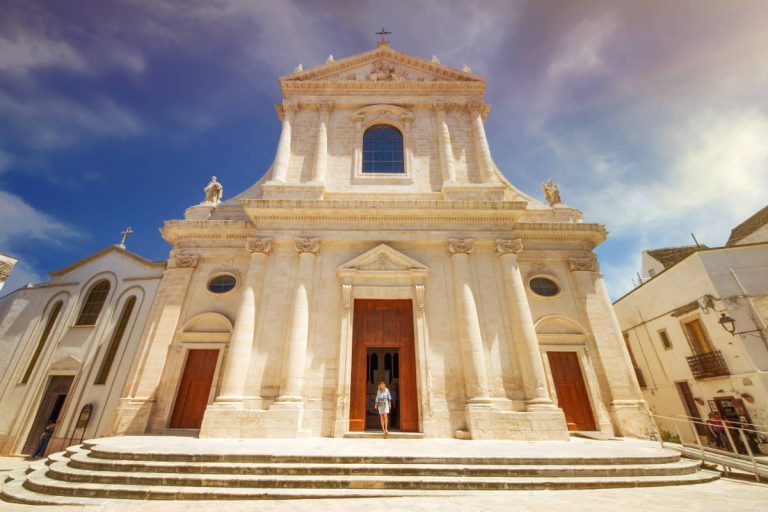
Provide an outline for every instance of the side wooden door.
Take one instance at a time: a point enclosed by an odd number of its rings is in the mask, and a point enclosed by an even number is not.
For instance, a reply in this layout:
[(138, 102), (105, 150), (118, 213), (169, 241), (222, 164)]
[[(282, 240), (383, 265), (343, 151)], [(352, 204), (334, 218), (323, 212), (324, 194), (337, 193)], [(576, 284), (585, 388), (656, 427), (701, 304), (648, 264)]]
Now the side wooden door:
[(199, 429), (202, 423), (203, 416), (207, 406), (219, 353), (218, 349), (189, 349), (170, 423), (170, 428), (191, 429)]
[(547, 352), (548, 358), (557, 396), (559, 406), (564, 412), (569, 431), (592, 431), (596, 430), (594, 417), (586, 387), (576, 352)]

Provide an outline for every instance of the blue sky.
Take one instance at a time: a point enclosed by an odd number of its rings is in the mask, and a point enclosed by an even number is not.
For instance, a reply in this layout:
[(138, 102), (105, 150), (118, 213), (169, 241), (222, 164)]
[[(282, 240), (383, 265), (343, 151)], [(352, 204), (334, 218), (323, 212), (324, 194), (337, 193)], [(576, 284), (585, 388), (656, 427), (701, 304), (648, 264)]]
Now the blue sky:
[(281, 127), (272, 107), (280, 99), (277, 78), (302, 63), (305, 69), (323, 63), (330, 53), (338, 59), (375, 47), (374, 31), (386, 26), (394, 48), (460, 68), (465, 64), (488, 79), (486, 101), (493, 106), (485, 127), (496, 163), (517, 187), (539, 198), (539, 185), (551, 176), (560, 187), (564, 201), (585, 211), (585, 220), (605, 223), (611, 236), (597, 251), (613, 297), (630, 290), (642, 249), (691, 243), (690, 232), (709, 246), (723, 245), (731, 228), (768, 203), (768, 2), (760, 0), (684, 1), (342, 1), (214, 0), (206, 1), (0, 0), (0, 251), (21, 258), (3, 291), (46, 279), (46, 274), (117, 241), (124, 226), (134, 227), (128, 249), (152, 259), (165, 259), (169, 248), (157, 232), (164, 219), (181, 218), (185, 208), (200, 201), (209, 176), (218, 175), (228, 198), (255, 182), (270, 166)]

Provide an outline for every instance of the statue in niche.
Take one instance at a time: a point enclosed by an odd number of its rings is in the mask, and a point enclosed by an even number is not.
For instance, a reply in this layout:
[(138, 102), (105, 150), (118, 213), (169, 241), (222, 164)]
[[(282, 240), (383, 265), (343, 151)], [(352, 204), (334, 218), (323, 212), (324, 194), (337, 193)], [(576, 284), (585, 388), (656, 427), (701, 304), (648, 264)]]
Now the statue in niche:
[(221, 184), (217, 180), (216, 176), (212, 176), (210, 181), (208, 185), (204, 188), (205, 198), (204, 202), (202, 204), (216, 207), (220, 203), (223, 193), (223, 188)]
[(551, 178), (545, 183), (541, 187), (546, 199), (549, 203), (551, 207), (562, 202), (561, 199), (559, 188), (554, 184)]

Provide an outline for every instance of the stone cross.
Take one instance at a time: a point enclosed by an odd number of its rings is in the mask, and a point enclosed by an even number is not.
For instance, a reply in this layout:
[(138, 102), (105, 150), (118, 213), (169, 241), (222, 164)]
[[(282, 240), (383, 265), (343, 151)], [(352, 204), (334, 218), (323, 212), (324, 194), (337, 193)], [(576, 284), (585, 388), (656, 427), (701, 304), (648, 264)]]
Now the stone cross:
[(125, 242), (128, 236), (132, 234), (133, 234), (133, 229), (129, 226), (121, 232), (121, 240), (119, 244), (116, 245), (122, 249), (126, 248)]

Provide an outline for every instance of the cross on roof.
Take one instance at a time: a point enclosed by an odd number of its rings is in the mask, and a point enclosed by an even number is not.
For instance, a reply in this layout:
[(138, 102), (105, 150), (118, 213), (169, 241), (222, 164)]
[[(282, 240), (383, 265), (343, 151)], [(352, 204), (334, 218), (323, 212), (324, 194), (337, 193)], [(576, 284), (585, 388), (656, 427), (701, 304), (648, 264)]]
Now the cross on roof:
[(122, 238), (121, 236), (121, 240), (119, 244), (117, 244), (119, 248), (125, 249), (125, 243), (126, 239), (129, 235), (133, 234), (133, 229), (129, 226), (121, 232)]
[(380, 41), (383, 42), (385, 42), (386, 41), (385, 36), (390, 34), (393, 32), (387, 31), (383, 28), (382, 27), (381, 31), (375, 33), (375, 35), (379, 35), (382, 36)]

